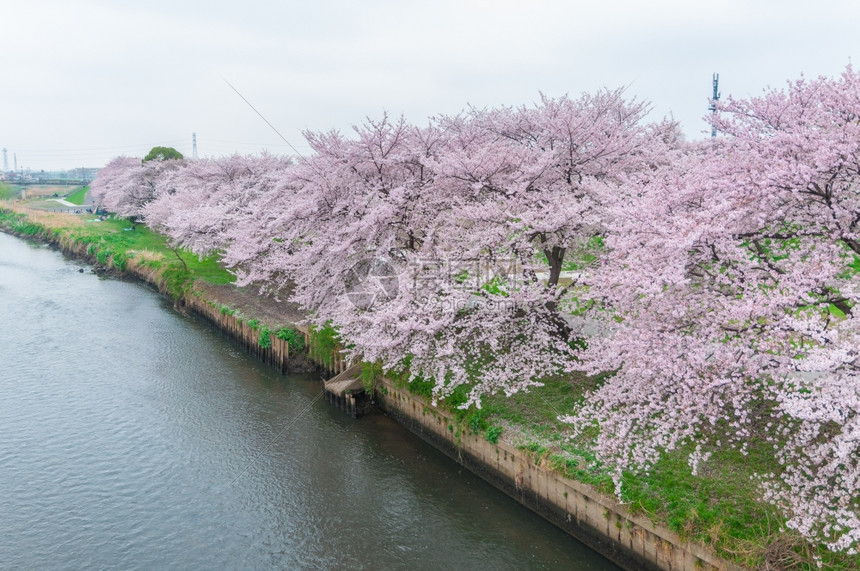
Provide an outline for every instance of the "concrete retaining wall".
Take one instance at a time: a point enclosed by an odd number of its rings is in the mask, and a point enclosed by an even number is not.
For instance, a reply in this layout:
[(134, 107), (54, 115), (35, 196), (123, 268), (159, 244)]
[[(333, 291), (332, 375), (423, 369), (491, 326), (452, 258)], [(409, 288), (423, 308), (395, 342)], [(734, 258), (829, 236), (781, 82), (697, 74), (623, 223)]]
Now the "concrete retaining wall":
[(459, 438), (447, 427), (455, 422), (448, 414), (432, 406), (424, 399), (394, 385), (390, 380), (382, 379), (379, 384), (376, 398), (379, 407), (414, 432), (522, 504), (526, 506), (623, 567), (629, 569), (654, 569), (678, 571), (700, 571), (721, 570), (742, 571), (741, 567), (722, 561), (702, 545), (684, 541), (675, 533), (655, 525), (646, 518), (632, 514), (612, 497), (600, 493), (588, 486), (538, 465), (526, 454), (505, 442), (490, 443), (482, 435), (460, 434)]
[(189, 296), (183, 300), (185, 310), (189, 313), (199, 317), (219, 330), (224, 335), (239, 345), (245, 350), (278, 370), (282, 375), (290, 370), (290, 355), (288, 342), (278, 338), (274, 332), (270, 333), (271, 346), (267, 348), (261, 347), (259, 343), (260, 332), (258, 328), (251, 328), (247, 322), (227, 313), (222, 313), (220, 308), (199, 297)]

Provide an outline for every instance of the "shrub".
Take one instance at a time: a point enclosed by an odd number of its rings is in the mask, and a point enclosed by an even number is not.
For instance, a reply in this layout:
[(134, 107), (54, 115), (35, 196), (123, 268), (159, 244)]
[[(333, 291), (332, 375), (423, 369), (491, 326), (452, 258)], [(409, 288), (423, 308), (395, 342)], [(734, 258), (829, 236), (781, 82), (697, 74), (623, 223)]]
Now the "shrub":
[(492, 426), (487, 429), (485, 435), (488, 441), (493, 444), (497, 444), (501, 435), (503, 431), (502, 427), (498, 426)]
[(271, 348), (271, 333), (269, 328), (264, 324), (260, 330), (258, 342), (259, 346), (266, 349)]
[(289, 351), (292, 353), (298, 353), (303, 351), (305, 347), (305, 342), (304, 337), (300, 332), (295, 329), (287, 327), (280, 328), (276, 334), (278, 338), (288, 343)]

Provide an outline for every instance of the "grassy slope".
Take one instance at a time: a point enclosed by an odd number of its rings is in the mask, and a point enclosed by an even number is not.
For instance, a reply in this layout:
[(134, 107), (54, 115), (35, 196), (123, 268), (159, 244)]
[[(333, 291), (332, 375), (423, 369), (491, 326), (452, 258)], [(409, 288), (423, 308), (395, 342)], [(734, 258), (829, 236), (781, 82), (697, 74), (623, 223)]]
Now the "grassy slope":
[[(110, 257), (122, 269), (122, 259), (126, 260), (138, 258), (151, 267), (165, 271), (167, 276), (173, 279), (172, 285), (181, 286), (189, 279), (199, 279), (218, 284), (233, 282), (233, 276), (219, 265), (216, 258), (211, 257), (201, 260), (192, 253), (182, 250), (174, 252), (168, 245), (165, 237), (150, 230), (145, 226), (140, 224), (135, 225), (123, 219), (110, 218), (100, 222), (93, 222), (94, 216), (84, 216), (85, 224), (66, 232), (66, 236), (72, 240), (93, 245), (99, 252), (97, 256), (101, 262), (106, 263)], [(180, 260), (180, 256), (187, 266), (187, 273)], [(179, 291), (171, 289), (171, 294)]]
[(220, 265), (214, 256), (200, 260), (196, 255), (184, 250), (175, 251), (169, 247), (165, 237), (152, 231), (142, 224), (135, 225), (125, 219), (111, 218), (99, 222), (94, 215), (48, 214), (29, 211), (25, 215), (6, 209), (0, 209), (0, 224), (27, 235), (50, 235), (58, 239), (87, 245), (87, 251), (101, 263), (123, 270), (130, 261), (144, 266), (161, 275), (166, 280), (169, 293), (175, 296), (180, 296), (195, 278), (216, 284), (232, 283), (234, 277)]
[[(769, 472), (779, 469), (768, 449), (762, 446), (753, 448), (746, 457), (732, 449), (714, 450), (714, 456), (703, 467), (701, 476), (693, 476), (686, 457), (691, 450), (679, 450), (665, 455), (649, 474), (627, 474), (624, 479), (623, 500), (632, 511), (646, 515), (653, 521), (662, 523), (685, 538), (711, 546), (723, 557), (754, 568), (760, 567), (773, 543), (784, 539), (780, 533), (782, 519), (772, 506), (759, 501), (756, 487), (749, 481), (755, 472)], [(605, 493), (614, 494), (614, 486), (606, 471), (596, 463), (587, 441), (570, 439), (570, 426), (557, 420), (560, 415), (573, 409), (582, 399), (586, 391), (598, 381), (584, 376), (549, 379), (543, 387), (509, 397), (494, 395), (485, 399), (486, 421), (502, 423), (513, 434), (509, 437), (522, 449), (534, 455), (536, 462), (542, 462), (567, 476), (593, 485)], [(801, 550), (807, 549), (799, 542), (795, 542)]]
[(89, 186), (86, 186), (75, 190), (66, 196), (65, 200), (73, 204), (82, 205), (89, 190)]
[(6, 200), (11, 199), (17, 195), (17, 190), (13, 187), (6, 183), (0, 182), (0, 200)]
[[(82, 215), (28, 210), (23, 213), (5, 209), (0, 204), (0, 228), (5, 227), (23, 234), (36, 236), (50, 234), (59, 239), (87, 245), (87, 251), (101, 263), (123, 270), (131, 262), (150, 269), (164, 278), (169, 293), (175, 297), (183, 295), (194, 281), (198, 280), (217, 285), (232, 283), (235, 277), (223, 267), (215, 256), (200, 259), (189, 251), (171, 248), (164, 236), (154, 232), (142, 224), (134, 224), (122, 218), (108, 218), (101, 221), (93, 214)], [(304, 339), (295, 329), (274, 324), (261, 324), (252, 316), (236, 315), (242, 319), (261, 327), (261, 346), (266, 346), (270, 333), (288, 341), (293, 351), (301, 352), (304, 348)], [(220, 309), (223, 314), (237, 315), (236, 309), (221, 305)]]

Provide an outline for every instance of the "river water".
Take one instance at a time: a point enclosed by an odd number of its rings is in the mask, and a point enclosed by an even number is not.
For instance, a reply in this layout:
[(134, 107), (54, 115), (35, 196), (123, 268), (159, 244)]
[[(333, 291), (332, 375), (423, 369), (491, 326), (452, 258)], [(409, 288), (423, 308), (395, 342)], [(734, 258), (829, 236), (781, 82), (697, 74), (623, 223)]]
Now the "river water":
[(615, 569), (609, 562), (514, 502), (380, 414), (355, 421), (319, 398), (321, 383), (312, 376), (281, 376), (250, 358), (201, 323), (178, 313), (161, 296), (139, 284), (96, 277), (87, 266), (55, 251), (0, 233), (0, 568), (49, 569), (264, 568), (357, 569)]

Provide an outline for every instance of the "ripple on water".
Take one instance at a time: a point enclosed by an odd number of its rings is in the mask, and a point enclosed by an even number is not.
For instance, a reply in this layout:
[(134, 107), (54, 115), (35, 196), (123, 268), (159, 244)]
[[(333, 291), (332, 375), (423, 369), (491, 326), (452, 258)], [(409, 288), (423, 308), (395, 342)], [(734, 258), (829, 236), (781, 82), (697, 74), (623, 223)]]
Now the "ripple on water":
[(145, 287), (77, 272), (81, 266), (48, 249), (33, 247), (0, 233), (0, 568), (380, 568), (605, 569), (611, 565), (379, 416), (355, 421), (319, 400), (308, 409), (321, 387), (313, 377), (284, 378), (246, 357), (207, 328), (172, 311), (171, 306)]

